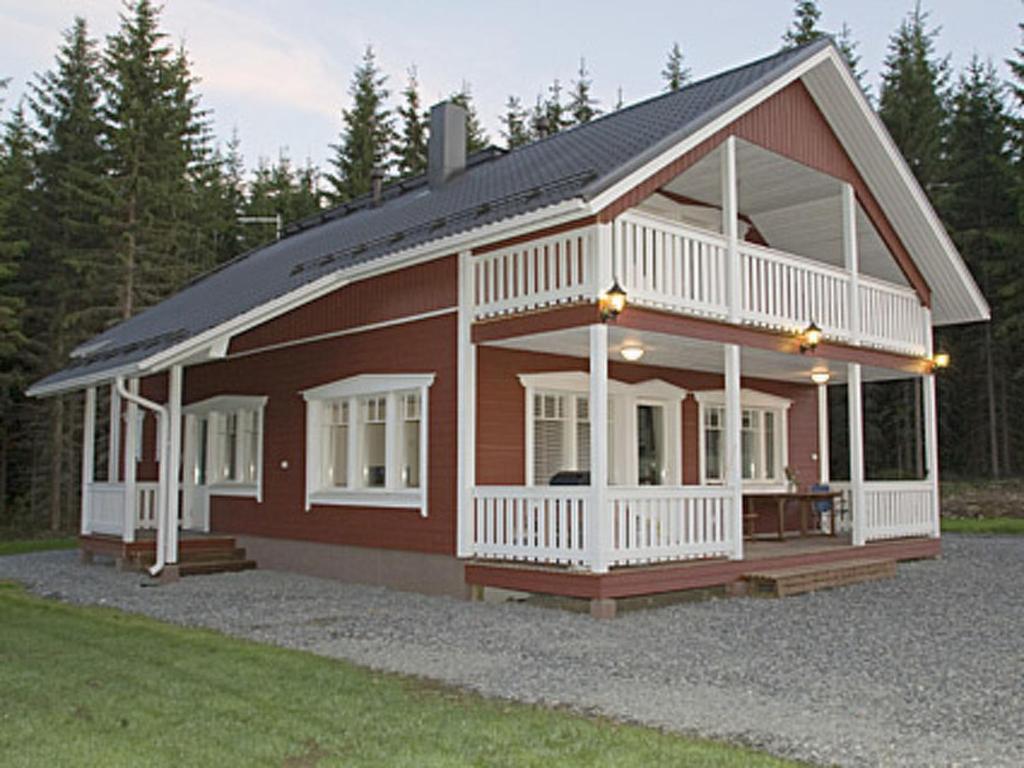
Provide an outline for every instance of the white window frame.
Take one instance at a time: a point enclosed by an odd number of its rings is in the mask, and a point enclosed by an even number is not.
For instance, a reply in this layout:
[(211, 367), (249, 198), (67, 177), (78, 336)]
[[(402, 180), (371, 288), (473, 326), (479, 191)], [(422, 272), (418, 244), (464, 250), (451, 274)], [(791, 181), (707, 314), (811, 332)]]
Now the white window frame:
[[(614, 418), (608, 429), (608, 438), (611, 443), (608, 484), (620, 487), (639, 487), (637, 446), (636, 405), (662, 405), (665, 422), (665, 460), (666, 476), (663, 486), (682, 485), (682, 457), (681, 406), (689, 391), (659, 379), (654, 379), (632, 384), (609, 378), (609, 414)], [(573, 456), (576, 450), (576, 396), (589, 397), (589, 373), (578, 371), (555, 372), (517, 375), (525, 391), (525, 481), (527, 486), (535, 486), (534, 467), (534, 423), (533, 408), (534, 396), (539, 394), (569, 395), (571, 405), (569, 412)], [(577, 467), (585, 471), (590, 467)]]
[[(784, 470), (789, 464), (789, 447), (788, 412), (794, 401), (745, 387), (741, 391), (741, 411), (750, 410), (761, 412), (770, 412), (775, 413), (776, 475), (775, 479), (743, 479), (743, 486), (746, 489), (784, 490), (788, 484)], [(725, 408), (725, 390), (695, 391), (694, 396), (699, 406), (698, 420), (699, 424), (699, 475), (701, 485), (722, 485), (724, 480), (709, 480), (707, 476), (706, 455), (706, 409), (710, 407)], [(760, 430), (762, 437), (761, 443), (762, 463), (764, 460), (764, 447), (763, 440), (764, 428), (762, 414)], [(723, 424), (723, 431), (732, 427), (727, 424)]]
[[(422, 517), (428, 517), (429, 390), (435, 379), (435, 374), (360, 374), (306, 390), (301, 393), (306, 403), (306, 482), (305, 508), (308, 512), (313, 505), (406, 508), (416, 509)], [(359, 440), (363, 401), (371, 397), (386, 397), (385, 446), (385, 488), (362, 487), (358, 485), (360, 460)], [(346, 487), (327, 486), (323, 478), (323, 463), (324, 403), (346, 399), (349, 404), (347, 475), (350, 485)], [(419, 488), (401, 488), (399, 444), (401, 437), (400, 425), (404, 417), (402, 395), (419, 394), (420, 450)]]
[[(205, 417), (208, 421), (205, 475), (208, 483), (205, 487), (209, 495), (253, 498), (262, 503), (263, 494), (264, 428), (265, 422), (264, 411), (268, 398), (264, 396), (230, 395), (218, 395), (183, 407), (183, 415), (196, 417), (187, 422), (193, 425), (197, 433), (189, 439), (199, 441), (198, 426), (199, 420)], [(255, 412), (255, 425), (257, 433), (254, 480), (250, 482), (221, 480), (211, 483), (210, 479), (222, 476), (217, 466), (221, 456), (220, 426), (229, 414), (237, 414), (239, 429), (235, 447), (235, 460), (240, 472), (244, 462), (246, 448), (241, 429), (242, 421), (241, 414), (245, 411)], [(186, 473), (192, 469), (186, 466)]]

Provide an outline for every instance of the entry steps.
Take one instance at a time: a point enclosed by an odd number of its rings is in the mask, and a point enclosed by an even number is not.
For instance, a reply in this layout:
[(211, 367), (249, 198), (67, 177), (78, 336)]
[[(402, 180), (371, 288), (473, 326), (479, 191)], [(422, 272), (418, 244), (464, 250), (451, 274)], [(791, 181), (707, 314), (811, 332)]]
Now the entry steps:
[(776, 569), (767, 569), (745, 573), (742, 578), (747, 581), (749, 595), (783, 597), (818, 590), (895, 577), (896, 571), (896, 559), (858, 559), (838, 562), (816, 564)]

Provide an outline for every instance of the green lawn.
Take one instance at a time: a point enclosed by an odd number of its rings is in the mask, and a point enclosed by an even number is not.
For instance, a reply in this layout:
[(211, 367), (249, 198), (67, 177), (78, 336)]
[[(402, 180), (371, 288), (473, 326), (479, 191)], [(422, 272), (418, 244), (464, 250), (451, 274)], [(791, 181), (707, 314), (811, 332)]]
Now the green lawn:
[(338, 661), (233, 639), (211, 632), (182, 628), (108, 609), (78, 607), (28, 596), (15, 584), (0, 585), (0, 763), (11, 766), (267, 765), (272, 766), (545, 766), (778, 766), (795, 765), (756, 753), (714, 743), (688, 740), (653, 730), (538, 708), (489, 700), (420, 681), (375, 673)]
[(8, 555), (21, 554), (40, 551), (62, 549), (69, 549), (77, 547), (78, 542), (76, 537), (63, 537), (61, 538), (27, 539), (18, 539), (8, 541), (0, 540), (0, 556)]
[(1024, 518), (995, 517), (985, 518), (945, 518), (941, 519), (941, 532), (948, 533), (990, 534), (1008, 535), (1006, 534), (1024, 535)]

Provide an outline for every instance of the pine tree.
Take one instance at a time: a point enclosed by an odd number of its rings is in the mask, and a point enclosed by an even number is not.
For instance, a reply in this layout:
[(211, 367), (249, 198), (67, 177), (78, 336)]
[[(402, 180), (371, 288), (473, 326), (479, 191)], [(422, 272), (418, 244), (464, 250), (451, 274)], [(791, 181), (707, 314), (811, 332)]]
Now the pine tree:
[(861, 56), (856, 52), (860, 44), (853, 38), (852, 31), (847, 23), (843, 22), (839, 33), (835, 38), (836, 45), (843, 56), (854, 77), (864, 90), (867, 90), (864, 84), (864, 79), (865, 73), (860, 67)]
[(821, 16), (821, 12), (815, 0), (795, 0), (794, 17), (792, 25), (785, 33), (782, 38), (785, 48), (791, 48), (811, 42), (820, 38), (825, 34), (817, 26)]
[[(40, 376), (62, 367), (70, 349), (99, 331), (112, 319), (116, 298), (116, 275), (108, 256), (113, 245), (108, 226), (114, 203), (109, 175), (110, 156), (105, 143), (105, 126), (99, 115), (100, 81), (98, 75), (100, 59), (94, 41), (88, 37), (85, 21), (79, 17), (66, 33), (53, 70), (39, 77), (32, 87), (31, 106), (39, 128), (36, 201), (38, 216), (33, 238), (31, 262), (26, 262), (21, 279), (26, 296), (25, 326), (34, 342), (46, 349), (32, 375)], [(44, 451), (48, 457), (50, 528), (56, 531), (63, 526), (62, 478), (75, 476), (76, 468), (65, 445), (74, 422), (64, 417), (68, 404), (58, 396), (40, 405), (49, 412), (49, 438)]]
[(514, 149), (529, 143), (532, 139), (528, 125), (529, 113), (523, 106), (519, 98), (511, 94), (507, 99), (505, 112), (501, 119), (503, 127), (501, 134), (505, 141), (508, 149)]
[(331, 146), (336, 155), (330, 160), (335, 172), (326, 176), (331, 189), (328, 195), (334, 203), (346, 202), (371, 191), (373, 170), (378, 167), (388, 173), (392, 165), (391, 149), (395, 140), (391, 113), (386, 104), (390, 92), (385, 87), (387, 77), (380, 72), (372, 46), (367, 46), (361, 64), (355, 71), (349, 93), (353, 100), (351, 108), (342, 111), (343, 125), (339, 143)]
[(573, 124), (579, 125), (588, 122), (601, 113), (597, 106), (598, 102), (591, 94), (592, 82), (589, 72), (586, 67), (585, 59), (581, 57), (576, 79), (573, 83), (573, 87), (568, 108)]
[(934, 41), (939, 31), (927, 29), (927, 15), (918, 6), (902, 22), (896, 33), (890, 38), (889, 51), (885, 61), (879, 100), (879, 114), (914, 174), (925, 189), (941, 180), (942, 151), (946, 118), (945, 89), (948, 76), (948, 60), (935, 58)]
[(400, 139), (396, 144), (394, 151), (397, 161), (398, 174), (401, 178), (418, 175), (425, 172), (427, 167), (427, 147), (428, 119), (422, 107), (419, 94), (416, 67), (411, 67), (408, 72), (408, 82), (402, 93), (403, 103), (397, 110), (401, 125)]
[(559, 79), (555, 78), (548, 89), (548, 97), (543, 103), (543, 116), (546, 122), (546, 127), (548, 135), (558, 133), (567, 126), (565, 106), (562, 102), (562, 87)]
[[(276, 163), (272, 165), (264, 158), (260, 160), (249, 187), (243, 210), (244, 216), (257, 217), (268, 217), (279, 216), (284, 224), (300, 220), (320, 210), (322, 196), (318, 188), (319, 172), (310, 162), (296, 171), (286, 151), (282, 148)], [(244, 238), (246, 248), (253, 248), (273, 241), (276, 235), (274, 225), (255, 225), (247, 227)]]
[(195, 269), (186, 256), (192, 230), (192, 178), (203, 159), (203, 115), (198, 109), (187, 61), (182, 52), (175, 52), (163, 42), (167, 36), (158, 29), (159, 11), (147, 0), (138, 0), (122, 14), (120, 28), (108, 41), (104, 58), (106, 109), (116, 205), (112, 227), (117, 235), (115, 249), (120, 273), (118, 315), (126, 317), (172, 293)]
[(467, 114), (466, 123), (466, 130), (467, 154), (472, 154), (488, 147), (490, 143), (485, 131), (482, 126), (473, 103), (470, 84), (464, 81), (460, 90), (450, 96), (450, 101), (466, 109)]
[(672, 47), (668, 55), (665, 68), (662, 72), (662, 77), (666, 84), (665, 89), (669, 91), (677, 91), (691, 81), (691, 72), (684, 64), (684, 57), (678, 42), (674, 42)]

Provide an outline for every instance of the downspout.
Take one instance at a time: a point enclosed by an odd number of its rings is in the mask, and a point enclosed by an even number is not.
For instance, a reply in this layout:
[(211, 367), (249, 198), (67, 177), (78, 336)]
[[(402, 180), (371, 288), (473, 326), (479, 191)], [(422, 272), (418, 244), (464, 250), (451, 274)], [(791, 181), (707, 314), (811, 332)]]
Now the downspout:
[(155, 413), (157, 417), (158, 426), (159, 462), (159, 472), (157, 506), (157, 535), (155, 564), (149, 569), (150, 576), (157, 576), (163, 569), (166, 563), (167, 513), (168, 469), (169, 450), (167, 439), (167, 427), (168, 413), (165, 407), (132, 392), (126, 387), (122, 375), (115, 378), (117, 390), (121, 397)]

